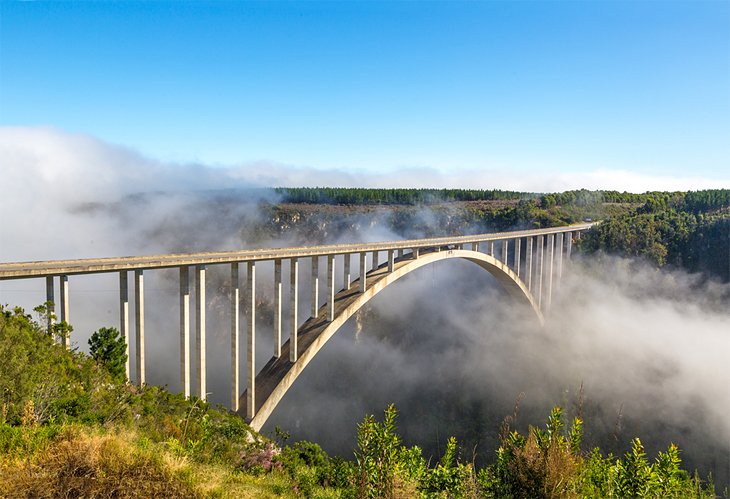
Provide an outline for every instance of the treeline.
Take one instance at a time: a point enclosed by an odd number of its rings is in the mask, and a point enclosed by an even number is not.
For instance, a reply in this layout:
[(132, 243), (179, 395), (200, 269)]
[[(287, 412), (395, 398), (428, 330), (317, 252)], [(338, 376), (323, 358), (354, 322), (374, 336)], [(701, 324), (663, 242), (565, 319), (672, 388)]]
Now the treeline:
[(590, 230), (581, 242), (581, 248), (588, 252), (602, 251), (626, 256), (647, 258), (658, 266), (671, 265), (683, 268), (691, 272), (705, 272), (718, 277), (724, 281), (730, 281), (730, 190), (707, 190), (685, 193), (655, 193), (648, 197), (644, 204), (629, 212), (609, 218)]
[(296, 187), (283, 187), (274, 189), (282, 198), (282, 202), (291, 203), (361, 205), (381, 204), (388, 205), (408, 205), (429, 204), (458, 201), (486, 201), (531, 199), (539, 197), (539, 194), (514, 191), (469, 189), (427, 189), (393, 188), (388, 189), (366, 188)]

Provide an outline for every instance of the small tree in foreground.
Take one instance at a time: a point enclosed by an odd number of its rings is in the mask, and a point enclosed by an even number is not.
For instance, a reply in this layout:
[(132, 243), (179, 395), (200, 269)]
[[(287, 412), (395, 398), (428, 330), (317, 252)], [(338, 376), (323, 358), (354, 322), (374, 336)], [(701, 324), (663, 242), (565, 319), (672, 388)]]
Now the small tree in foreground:
[(113, 328), (101, 328), (97, 331), (93, 333), (89, 340), (90, 350), (90, 354), (99, 364), (103, 365), (112, 376), (115, 381), (122, 383), (127, 381), (126, 376), (126, 364), (128, 356), (126, 352), (126, 342), (117, 329)]

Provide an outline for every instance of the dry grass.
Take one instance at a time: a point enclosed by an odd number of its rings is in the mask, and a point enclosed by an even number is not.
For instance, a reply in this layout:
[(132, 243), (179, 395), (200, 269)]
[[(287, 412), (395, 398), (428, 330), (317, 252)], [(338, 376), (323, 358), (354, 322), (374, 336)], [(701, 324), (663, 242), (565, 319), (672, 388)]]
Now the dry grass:
[(126, 433), (114, 435), (93, 433), (88, 430), (70, 427), (45, 449), (32, 456), (3, 456), (0, 465), (0, 489), (4, 497), (63, 498), (101, 498), (154, 497), (179, 498), (202, 497), (194, 488), (188, 472), (188, 465), (179, 458), (166, 454), (155, 448), (144, 448), (134, 442), (134, 435)]

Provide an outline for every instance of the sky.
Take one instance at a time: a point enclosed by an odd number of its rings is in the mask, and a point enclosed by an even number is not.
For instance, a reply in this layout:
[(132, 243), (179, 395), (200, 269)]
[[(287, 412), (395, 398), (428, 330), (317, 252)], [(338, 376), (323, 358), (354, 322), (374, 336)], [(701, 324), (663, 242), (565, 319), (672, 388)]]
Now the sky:
[[(434, 187), (526, 188), (541, 191), (580, 187), (634, 190), (730, 187), (730, 1), (577, 1), (395, 2), (0, 2), (0, 133), (51, 131), (63, 140), (87, 136), (110, 148), (126, 148), (149, 160), (172, 165), (202, 165), (208, 168), (281, 168), (280, 176), (269, 178), (271, 184), (305, 183), (404, 186), (429, 182)], [(38, 137), (22, 147), (41, 147)]]

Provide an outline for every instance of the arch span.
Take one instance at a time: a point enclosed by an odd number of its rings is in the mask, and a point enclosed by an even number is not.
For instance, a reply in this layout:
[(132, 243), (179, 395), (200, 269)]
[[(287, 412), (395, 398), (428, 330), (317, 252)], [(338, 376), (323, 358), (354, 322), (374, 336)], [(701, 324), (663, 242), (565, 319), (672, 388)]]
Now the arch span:
[[(281, 357), (273, 357), (256, 376), (255, 385), (256, 413), (249, 423), (257, 432), (261, 429), (283, 397), (298, 377), (331, 337), (336, 333), (349, 318), (381, 291), (402, 277), (426, 265), (443, 260), (458, 258), (468, 260), (490, 273), (514, 299), (532, 308), (540, 323), (544, 322), (543, 316), (534, 298), (518, 275), (505, 264), (494, 257), (480, 252), (456, 249), (447, 249), (423, 253), (415, 259), (407, 256), (396, 260), (392, 271), (388, 271), (387, 262), (366, 274), (366, 289), (362, 294), (359, 290), (359, 280), (354, 281), (348, 289), (341, 290), (334, 298), (335, 312), (333, 321), (326, 321), (326, 305), (320, 308), (318, 316), (309, 319), (298, 328), (298, 359), (295, 363), (289, 360), (290, 341), (282, 345)], [(247, 393), (245, 390), (239, 399), (239, 415), (246, 416)]]

